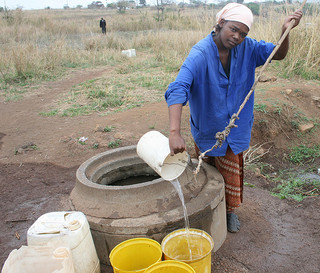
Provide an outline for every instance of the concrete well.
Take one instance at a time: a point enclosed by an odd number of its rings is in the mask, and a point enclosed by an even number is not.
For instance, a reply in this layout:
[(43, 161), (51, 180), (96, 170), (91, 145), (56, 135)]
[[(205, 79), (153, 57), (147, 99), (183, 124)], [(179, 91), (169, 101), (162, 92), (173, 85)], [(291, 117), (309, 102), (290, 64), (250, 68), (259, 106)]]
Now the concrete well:
[[(181, 202), (176, 191), (170, 182), (164, 180), (155, 173), (136, 153), (136, 146), (128, 146), (101, 153), (84, 162), (78, 169), (76, 175), (76, 185), (71, 193), (70, 198), (75, 210), (84, 212), (89, 222), (93, 238), (100, 261), (105, 264), (109, 264), (109, 253), (117, 244), (125, 240), (138, 237), (148, 237), (156, 240), (160, 243), (164, 236), (176, 229), (184, 228), (184, 217)], [(204, 230), (212, 236), (214, 241), (214, 251), (218, 250), (224, 241), (227, 235), (224, 185), (223, 178), (215, 168), (204, 162), (195, 180), (193, 172), (198, 161), (192, 160), (185, 171), (179, 178), (186, 204), (191, 228), (196, 228)]]

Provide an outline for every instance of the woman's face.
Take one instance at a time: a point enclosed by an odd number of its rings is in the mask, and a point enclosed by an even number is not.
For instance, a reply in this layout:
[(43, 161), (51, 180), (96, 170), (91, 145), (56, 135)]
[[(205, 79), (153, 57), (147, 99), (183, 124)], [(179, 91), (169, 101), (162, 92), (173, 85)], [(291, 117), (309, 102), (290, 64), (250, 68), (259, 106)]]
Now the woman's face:
[(219, 32), (222, 45), (227, 49), (231, 49), (236, 46), (243, 42), (249, 31), (249, 28), (244, 24), (239, 22), (233, 21), (228, 21), (222, 20), (219, 24), (221, 28)]

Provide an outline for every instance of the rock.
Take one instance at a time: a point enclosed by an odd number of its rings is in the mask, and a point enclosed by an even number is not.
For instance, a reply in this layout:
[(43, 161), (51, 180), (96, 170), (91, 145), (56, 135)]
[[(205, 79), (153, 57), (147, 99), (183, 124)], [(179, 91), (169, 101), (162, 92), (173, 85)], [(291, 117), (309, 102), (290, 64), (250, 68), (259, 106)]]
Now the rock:
[(258, 176), (262, 175), (261, 174), (261, 172), (259, 168), (255, 168), (254, 173)]
[(290, 95), (291, 94), (293, 90), (291, 89), (286, 89), (285, 91), (287, 95)]
[(261, 155), (263, 155), (265, 153), (265, 149), (261, 147), (256, 150), (256, 154)]
[(312, 100), (316, 105), (317, 106), (320, 108), (320, 97), (312, 96)]
[(259, 78), (259, 82), (273, 82), (277, 80), (277, 78), (275, 77), (268, 77), (263, 75)]
[(32, 142), (27, 142), (16, 149), (15, 152), (16, 156), (18, 154), (24, 154), (25, 152), (37, 150), (38, 148), (36, 144)]
[(303, 133), (307, 131), (308, 131), (314, 127), (314, 124), (312, 123), (308, 123), (304, 124), (299, 125), (299, 128), (298, 126), (299, 131)]
[(97, 124), (95, 128), (95, 132), (104, 132), (104, 130), (103, 126), (102, 126), (98, 124)]
[(312, 100), (316, 102), (320, 102), (320, 97), (312, 96)]

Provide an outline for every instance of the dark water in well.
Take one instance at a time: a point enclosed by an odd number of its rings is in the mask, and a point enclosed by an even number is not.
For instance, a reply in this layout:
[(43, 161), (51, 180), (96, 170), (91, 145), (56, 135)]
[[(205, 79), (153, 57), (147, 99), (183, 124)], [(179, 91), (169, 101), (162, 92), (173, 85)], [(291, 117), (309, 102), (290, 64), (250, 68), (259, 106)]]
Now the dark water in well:
[(111, 183), (109, 186), (124, 186), (138, 184), (146, 182), (149, 182), (154, 180), (160, 178), (160, 176), (154, 175), (140, 175), (138, 176), (133, 176), (122, 179)]

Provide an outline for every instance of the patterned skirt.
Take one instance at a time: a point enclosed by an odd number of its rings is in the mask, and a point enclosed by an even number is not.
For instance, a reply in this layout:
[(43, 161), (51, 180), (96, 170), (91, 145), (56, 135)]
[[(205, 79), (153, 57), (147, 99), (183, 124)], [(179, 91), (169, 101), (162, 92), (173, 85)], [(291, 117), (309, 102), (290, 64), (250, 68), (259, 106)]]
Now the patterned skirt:
[[(236, 208), (240, 206), (243, 201), (243, 170), (244, 166), (243, 161), (243, 153), (235, 155), (232, 151), (228, 145), (227, 151), (225, 156), (221, 156), (215, 157), (205, 156), (202, 160), (210, 165), (215, 166), (224, 178), (225, 186), (226, 207), (228, 212), (232, 211)], [(195, 145), (196, 154), (201, 154), (196, 144)]]

